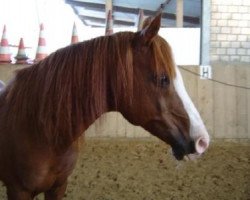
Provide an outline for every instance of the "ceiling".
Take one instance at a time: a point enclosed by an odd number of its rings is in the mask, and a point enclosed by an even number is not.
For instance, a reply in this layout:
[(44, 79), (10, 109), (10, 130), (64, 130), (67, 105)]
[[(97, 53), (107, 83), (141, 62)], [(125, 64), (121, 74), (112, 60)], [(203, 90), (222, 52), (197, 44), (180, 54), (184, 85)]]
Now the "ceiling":
[[(154, 16), (161, 8), (163, 12), (162, 17), (162, 27), (176, 27), (176, 0), (113, 0), (113, 26), (116, 27), (133, 26), (137, 26), (139, 9), (143, 9), (145, 16)], [(85, 25), (93, 27), (104, 27), (106, 23), (105, 18), (106, 17), (105, 4), (106, 0), (64, 0), (67, 4), (71, 5), (74, 11)], [(184, 2), (183, 8), (184, 12), (183, 22), (185, 27), (200, 27), (201, 5), (201, 0), (183, 0)]]

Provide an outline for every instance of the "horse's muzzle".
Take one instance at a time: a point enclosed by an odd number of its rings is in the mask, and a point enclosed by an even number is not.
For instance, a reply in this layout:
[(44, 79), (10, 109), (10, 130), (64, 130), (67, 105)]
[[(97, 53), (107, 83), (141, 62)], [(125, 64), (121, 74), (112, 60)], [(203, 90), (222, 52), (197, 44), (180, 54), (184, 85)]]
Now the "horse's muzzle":
[(174, 157), (178, 160), (182, 160), (183, 159), (185, 155), (187, 155), (195, 153), (195, 143), (192, 141), (186, 144), (186, 145), (182, 143), (183, 144), (177, 143), (176, 145), (172, 146), (172, 149)]

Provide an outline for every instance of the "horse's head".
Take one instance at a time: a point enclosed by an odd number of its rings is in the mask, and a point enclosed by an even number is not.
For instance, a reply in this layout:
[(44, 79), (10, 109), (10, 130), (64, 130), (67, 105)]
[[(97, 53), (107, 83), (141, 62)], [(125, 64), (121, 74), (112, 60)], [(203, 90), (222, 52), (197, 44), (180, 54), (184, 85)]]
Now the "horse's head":
[(141, 126), (170, 145), (171, 145), (174, 155), (177, 159), (181, 159), (186, 155), (200, 155), (206, 150), (209, 144), (209, 136), (199, 114), (187, 93), (184, 86), (181, 75), (173, 60), (171, 50), (167, 42), (157, 34), (160, 27), (161, 15), (157, 15), (153, 20), (147, 22), (144, 29), (136, 33), (132, 42), (133, 65), (133, 96), (132, 101), (129, 105), (123, 106), (120, 111), (131, 123)]

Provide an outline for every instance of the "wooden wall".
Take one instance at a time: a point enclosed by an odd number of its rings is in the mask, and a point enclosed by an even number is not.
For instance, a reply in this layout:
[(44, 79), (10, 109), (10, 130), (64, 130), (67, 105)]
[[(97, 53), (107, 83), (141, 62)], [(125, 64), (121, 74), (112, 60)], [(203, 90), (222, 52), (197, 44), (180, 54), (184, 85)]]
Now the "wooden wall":
[[(197, 107), (201, 115), (212, 138), (221, 139), (250, 139), (250, 90), (243, 89), (229, 86), (208, 80), (201, 79), (197, 76), (181, 69), (181, 72), (183, 76), (186, 87), (194, 103)], [(91, 126), (89, 128), (86, 133), (90, 137), (151, 137), (150, 134), (139, 127), (133, 126), (129, 123), (118, 113), (107, 113), (99, 119)], [(250, 66), (234, 64), (227, 65), (223, 64), (214, 64), (212, 68), (213, 79), (232, 84), (250, 87)], [(6, 82), (13, 76), (13, 70), (21, 68), (24, 66), (8, 65), (0, 65), (0, 79)], [(196, 66), (185, 66), (185, 68), (194, 72), (199, 73), (199, 68)]]
[[(193, 75), (188, 72), (181, 70), (188, 91), (192, 99), (200, 112), (203, 119), (210, 134), (213, 138), (230, 139), (250, 139), (250, 90), (235, 87), (226, 85), (209, 80), (205, 80)], [(250, 66), (245, 65), (233, 64), (228, 65), (224, 64), (214, 64), (212, 67), (213, 79), (230, 84), (249, 87), (250, 88)], [(184, 67), (195, 72), (199, 73), (199, 67)]]

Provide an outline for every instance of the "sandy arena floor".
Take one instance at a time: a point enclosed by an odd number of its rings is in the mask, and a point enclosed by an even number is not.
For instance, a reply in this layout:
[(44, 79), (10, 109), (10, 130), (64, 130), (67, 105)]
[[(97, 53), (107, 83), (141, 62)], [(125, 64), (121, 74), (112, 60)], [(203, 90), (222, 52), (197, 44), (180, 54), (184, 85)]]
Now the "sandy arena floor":
[[(250, 200), (250, 143), (246, 143), (225, 142), (222, 144), (217, 143), (212, 143), (208, 152), (200, 159), (194, 162), (177, 162), (172, 156), (168, 146), (159, 141), (136, 140), (92, 139), (88, 139), (81, 151), (77, 166), (73, 174), (70, 178), (65, 200)], [(5, 189), (2, 185), (0, 188), (0, 200), (6, 199)], [(42, 199), (41, 197), (36, 199)]]

